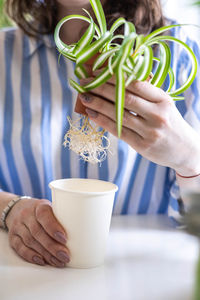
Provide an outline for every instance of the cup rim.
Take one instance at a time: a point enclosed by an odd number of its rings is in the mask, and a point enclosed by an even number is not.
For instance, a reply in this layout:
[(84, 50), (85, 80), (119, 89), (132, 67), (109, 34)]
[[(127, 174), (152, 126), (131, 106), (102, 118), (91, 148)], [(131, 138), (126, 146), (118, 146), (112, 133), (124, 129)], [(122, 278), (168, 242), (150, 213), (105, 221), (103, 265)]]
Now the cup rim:
[[(73, 193), (85, 195), (99, 195), (106, 194), (119, 191), (118, 190), (118, 186), (115, 184), (111, 182), (97, 179), (85, 178), (66, 178), (62, 179), (57, 179), (50, 182), (48, 183), (49, 187), (51, 190), (54, 189), (62, 191), (65, 191), (69, 193)], [(105, 191), (92, 192), (82, 191), (74, 191), (69, 189), (65, 189), (60, 187), (58, 187), (52, 185), (59, 181), (70, 181), (73, 180), (77, 180), (86, 181), (84, 180), (90, 181), (97, 182), (95, 181), (102, 182), (114, 187), (112, 189)]]

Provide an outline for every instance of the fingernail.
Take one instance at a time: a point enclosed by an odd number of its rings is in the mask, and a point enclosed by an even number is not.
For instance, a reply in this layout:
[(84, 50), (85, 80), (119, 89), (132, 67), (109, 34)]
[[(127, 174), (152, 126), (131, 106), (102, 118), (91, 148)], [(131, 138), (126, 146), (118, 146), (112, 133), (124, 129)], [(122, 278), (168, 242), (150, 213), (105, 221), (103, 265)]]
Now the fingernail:
[(60, 242), (64, 244), (66, 244), (67, 240), (65, 236), (62, 232), (55, 232), (54, 235), (56, 239)]
[(92, 101), (92, 97), (87, 94), (79, 94), (80, 99), (84, 102), (90, 103)]
[(67, 253), (63, 251), (58, 251), (57, 254), (57, 258), (62, 261), (68, 263), (70, 261), (69, 257)]
[(34, 263), (41, 265), (45, 265), (45, 263), (43, 259), (37, 256), (33, 256), (32, 260), (33, 260)]
[(65, 263), (63, 262), (58, 261), (55, 257), (51, 257), (50, 261), (52, 262), (54, 266), (58, 267), (62, 267), (60, 268), (65, 267)]
[(94, 118), (96, 118), (98, 115), (99, 114), (95, 111), (91, 109), (88, 109), (87, 107), (86, 112), (87, 113), (89, 117)]

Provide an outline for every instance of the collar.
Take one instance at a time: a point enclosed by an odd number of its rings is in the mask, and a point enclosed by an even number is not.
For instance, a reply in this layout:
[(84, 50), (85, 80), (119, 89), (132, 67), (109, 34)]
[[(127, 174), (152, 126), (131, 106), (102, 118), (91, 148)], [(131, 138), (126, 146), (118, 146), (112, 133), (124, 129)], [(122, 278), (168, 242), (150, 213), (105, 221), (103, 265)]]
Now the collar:
[(53, 36), (53, 34), (49, 34), (47, 35), (42, 35), (37, 39), (36, 39), (32, 37), (28, 37), (27, 34), (24, 38), (24, 45), (23, 43), (24, 51), (24, 56), (27, 58), (31, 57), (40, 47), (44, 46), (50, 49), (55, 49), (56, 47)]

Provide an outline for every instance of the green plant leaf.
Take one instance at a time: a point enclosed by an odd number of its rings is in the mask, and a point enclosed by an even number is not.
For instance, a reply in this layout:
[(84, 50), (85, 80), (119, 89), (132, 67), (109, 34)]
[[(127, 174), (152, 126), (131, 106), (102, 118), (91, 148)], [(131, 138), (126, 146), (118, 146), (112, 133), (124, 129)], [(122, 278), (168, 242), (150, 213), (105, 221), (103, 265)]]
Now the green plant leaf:
[(119, 60), (116, 67), (116, 111), (117, 129), (118, 135), (120, 138), (122, 128), (123, 118), (124, 107), (125, 93), (125, 79), (124, 75), (123, 66), (127, 59), (133, 47), (134, 41), (135, 43), (136, 34), (132, 32), (129, 36), (125, 38), (121, 48), (119, 52)]
[(75, 80), (70, 79), (70, 85), (80, 93), (85, 93), (86, 92), (86, 88), (85, 90), (81, 85), (74, 81)]
[(89, 46), (93, 39), (93, 38), (95, 31), (95, 25), (93, 21), (92, 20), (88, 28), (84, 34), (76, 45), (73, 51), (74, 56), (75, 55), (78, 55), (83, 49)]
[[(77, 19), (85, 21), (89, 23), (91, 23), (91, 22), (90, 18), (84, 16), (78, 15), (70, 15), (61, 19), (56, 26), (54, 34), (54, 38), (57, 48), (62, 51), (64, 49), (66, 49), (66, 51), (62, 53), (67, 53), (67, 51), (69, 48), (69, 46), (62, 41), (59, 36), (61, 27), (67, 22), (74, 19)], [(97, 25), (95, 25), (95, 30), (99, 36), (101, 35), (100, 31)]]
[(85, 49), (82, 50), (77, 56), (77, 65), (78, 65), (82, 64), (86, 62), (91, 58), (97, 53), (99, 52), (99, 51), (103, 46), (108, 41), (112, 38), (112, 36), (109, 31), (102, 35), (103, 36), (91, 44)]
[[(124, 18), (119, 18), (114, 22), (109, 31), (107, 29), (106, 20), (100, 0), (90, 0), (91, 5), (99, 25), (96, 25), (90, 14), (86, 11), (90, 18), (78, 15), (71, 15), (64, 18), (57, 24), (54, 36), (57, 48), (62, 55), (76, 63), (75, 73), (78, 78), (83, 78), (88, 77), (84, 64), (95, 55), (99, 54), (93, 65), (93, 71), (102, 68), (101, 72), (84, 87), (70, 79), (70, 84), (80, 93), (87, 92), (105, 83), (114, 74), (116, 77), (116, 89), (115, 93), (116, 103), (116, 117), (118, 136), (122, 135), (121, 134), (123, 120), (125, 89), (132, 81), (137, 79), (142, 81), (146, 80), (152, 72), (153, 66), (153, 61), (157, 62), (157, 67), (151, 80), (150, 83), (158, 87), (162, 87), (167, 77), (169, 78), (169, 85), (166, 91), (175, 101), (183, 100), (182, 94), (192, 83), (196, 75), (197, 69), (197, 63), (196, 58), (192, 50), (185, 43), (178, 39), (169, 35), (160, 35), (176, 27), (189, 25), (187, 24), (179, 24), (164, 26), (152, 32), (145, 37), (136, 33), (134, 24), (125, 20)], [(170, 65), (171, 56), (170, 49), (167, 43), (168, 41), (179, 44), (188, 53), (192, 66), (191, 71), (185, 83), (177, 89), (173, 91), (175, 79), (173, 71)], [(60, 29), (64, 23), (73, 19), (78, 19), (86, 21), (89, 25), (86, 31), (77, 43), (70, 45), (65, 44), (59, 37)], [(152, 48), (156, 45), (160, 48), (160, 57), (154, 57)], [(124, 26), (124, 34), (115, 34), (120, 26)], [(121, 39), (119, 44), (112, 41)]]
[(116, 75), (116, 92), (115, 96), (116, 106), (116, 111), (117, 129), (118, 137), (122, 136), (121, 135), (123, 119), (124, 106), (125, 92), (125, 80), (124, 73), (123, 69), (119, 68), (117, 68)]
[(109, 51), (103, 53), (98, 56), (93, 65), (93, 71), (97, 70), (98, 69), (107, 61), (111, 54), (112, 54), (116, 53), (117, 49), (112, 49), (108, 50)]
[(153, 51), (151, 47), (147, 46), (145, 46), (144, 51), (143, 61), (141, 67), (137, 73), (136, 79), (140, 81), (146, 81), (149, 76), (151, 72), (153, 63)]
[(157, 87), (161, 87), (164, 82), (166, 78), (170, 67), (171, 59), (170, 49), (168, 45), (161, 41), (159, 42), (160, 50), (160, 61), (157, 69), (155, 74), (154, 75), (152, 81), (151, 79), (151, 84), (152, 84)]
[(80, 65), (78, 66), (76, 66), (75, 71), (74, 71), (76, 76), (80, 79), (87, 78), (88, 76), (88, 74), (84, 67), (85, 66)]
[(96, 17), (97, 21), (98, 21), (101, 32), (102, 35), (106, 33), (107, 29), (106, 19), (105, 16), (100, 0), (90, 0), (90, 3), (92, 7)]
[(110, 29), (110, 31), (113, 35), (114, 33), (118, 28), (126, 23), (126, 20), (125, 19), (121, 17), (122, 18), (118, 18), (113, 24)]
[(192, 66), (191, 71), (187, 79), (183, 85), (179, 88), (172, 92), (169, 92), (169, 94), (172, 98), (173, 97), (177, 96), (182, 93), (187, 89), (188, 89), (194, 80), (197, 72), (197, 61), (195, 56), (193, 52), (188, 45), (183, 42), (180, 40), (174, 37), (168, 36), (161, 36), (153, 39), (152, 39), (150, 43), (151, 45), (158, 42), (159, 41), (163, 41), (163, 40), (167, 41), (171, 41), (175, 42), (179, 44), (185, 49), (189, 56), (191, 61)]

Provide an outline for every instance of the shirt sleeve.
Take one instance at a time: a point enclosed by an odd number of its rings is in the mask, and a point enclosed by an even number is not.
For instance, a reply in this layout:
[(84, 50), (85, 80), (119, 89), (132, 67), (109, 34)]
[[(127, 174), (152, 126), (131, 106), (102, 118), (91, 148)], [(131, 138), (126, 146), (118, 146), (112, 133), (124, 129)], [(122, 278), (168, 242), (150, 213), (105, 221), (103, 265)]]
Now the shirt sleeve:
[[(178, 32), (177, 37), (186, 43), (193, 51), (197, 60), (198, 67), (196, 76), (192, 84), (182, 95), (184, 98), (184, 100), (176, 102), (176, 106), (179, 111), (185, 120), (200, 134), (200, 48), (197, 42), (188, 38), (183, 30), (177, 29)], [(179, 88), (187, 79), (191, 71), (192, 66), (192, 62), (187, 53), (182, 47), (176, 47), (173, 60), (171, 64), (174, 64), (173, 69), (175, 73), (176, 83), (175, 88)], [(181, 199), (180, 190), (176, 178), (175, 170), (171, 170), (170, 176), (173, 181), (170, 191), (170, 197), (168, 211), (168, 215), (174, 218), (179, 221), (181, 220), (181, 213), (184, 209), (182, 200)]]

